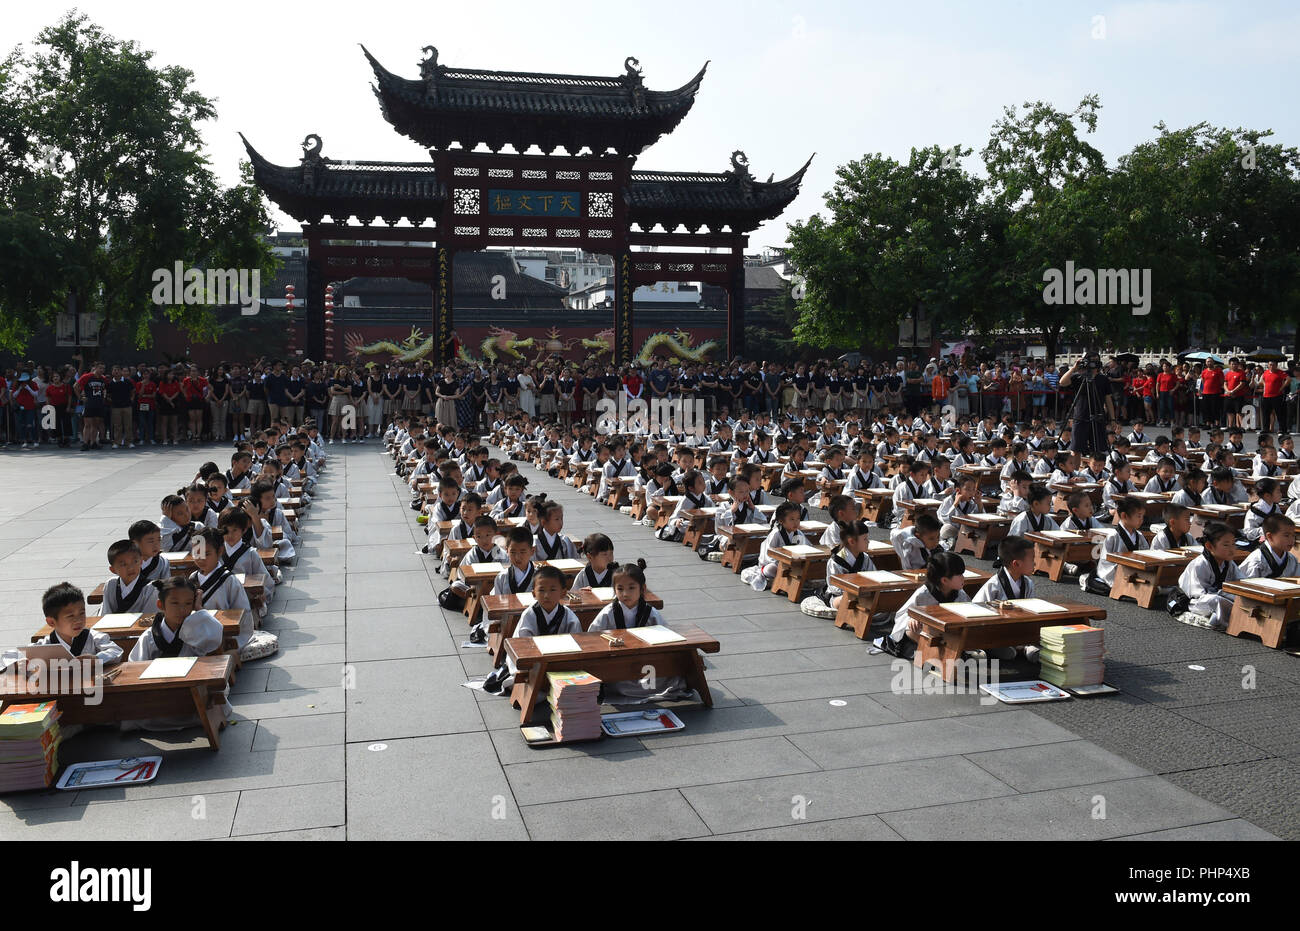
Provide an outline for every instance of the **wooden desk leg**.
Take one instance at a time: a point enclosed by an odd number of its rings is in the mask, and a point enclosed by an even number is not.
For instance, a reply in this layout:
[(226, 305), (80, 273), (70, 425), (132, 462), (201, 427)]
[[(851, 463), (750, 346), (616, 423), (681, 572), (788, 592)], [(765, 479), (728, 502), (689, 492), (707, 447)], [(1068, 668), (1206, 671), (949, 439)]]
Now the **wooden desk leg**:
[(1269, 605), (1238, 596), (1234, 601), (1227, 633), (1233, 636), (1248, 633), (1258, 636), (1263, 644), (1274, 649), (1280, 648), (1285, 634), (1288, 609), (1287, 605)]
[(693, 650), (691, 654), (691, 661), (686, 676), (687, 684), (697, 692), (703, 704), (707, 707), (712, 708), (713, 704), (711, 693), (707, 684), (702, 657), (698, 650)]
[(1065, 561), (1063, 555), (1054, 548), (1040, 544), (1036, 544), (1036, 571), (1043, 571), (1051, 581), (1059, 582), (1064, 573)]
[(864, 605), (858, 598), (846, 594), (842, 598), (837, 609), (836, 617), (834, 622), (836, 627), (842, 629), (851, 629), (859, 640), (868, 639), (872, 614), (871, 606), (874, 606), (874, 598), (869, 605)]
[[(224, 725), (224, 716), (220, 707), (210, 707), (210, 695), (206, 686), (194, 686), (190, 691), (199, 719), (207, 737), (210, 750), (217, 751), (220, 747), (219, 731)], [(213, 694), (211, 698), (224, 700), (222, 695)]]
[(960, 525), (960, 528), (953, 552), (958, 555), (965, 554), (974, 554), (976, 550), (976, 538), (970, 528)]
[(468, 596), (463, 610), (468, 622), (472, 626), (475, 624), (480, 605), (480, 588), (476, 584), (471, 590)]
[(809, 564), (805, 562), (792, 566), (787, 591), (788, 600), (792, 603), (799, 603), (809, 570)]
[(531, 719), (538, 699), (544, 692), (548, 684), (547, 669), (545, 664), (539, 663), (530, 668), (527, 682), (520, 700), (521, 727), (528, 725)]
[(682, 544), (693, 551), (697, 551), (703, 535), (702, 530), (704, 525), (692, 523), (687, 529), (683, 536)]
[(789, 575), (790, 570), (786, 563), (777, 562), (777, 572), (771, 584), (771, 591), (775, 594), (785, 594), (790, 583)]

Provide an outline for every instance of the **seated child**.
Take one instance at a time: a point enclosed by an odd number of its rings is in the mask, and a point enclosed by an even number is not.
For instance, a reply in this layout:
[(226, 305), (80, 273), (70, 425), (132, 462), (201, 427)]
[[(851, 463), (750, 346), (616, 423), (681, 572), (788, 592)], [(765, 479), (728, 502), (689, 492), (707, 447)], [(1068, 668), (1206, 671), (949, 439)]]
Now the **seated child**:
[[(497, 532), (496, 522), (490, 516), (482, 515), (475, 519), (472, 526), (472, 534), (475, 544), (461, 559), (460, 565), (467, 566), (479, 564), (506, 563), (509, 559), (508, 553), (495, 543)], [(441, 606), (446, 609), (456, 611), (462, 610), (471, 592), (469, 585), (460, 577), (451, 582), (450, 587), (439, 593), (438, 599)]]
[(1030, 531), (1037, 532), (1060, 530), (1055, 520), (1050, 514), (1053, 494), (1046, 486), (1033, 485), (1028, 488), (1026, 499), (1028, 507), (1016, 516), (1009, 529), (1009, 533), (1019, 536), (1023, 536)]
[(911, 502), (922, 496), (921, 487), (930, 477), (931, 467), (928, 462), (917, 461), (912, 464), (908, 474), (895, 489), (893, 494), (892, 507), (891, 529), (896, 530), (900, 527), (902, 520), (907, 514), (903, 506), (903, 502)]
[(585, 590), (600, 588), (608, 588), (613, 586), (613, 574), (618, 565), (613, 562), (614, 545), (611, 539), (603, 533), (593, 533), (583, 540), (583, 553), (587, 559), (587, 566), (576, 575), (570, 588), (570, 592), (575, 594)]
[[(999, 548), (999, 558), (1002, 565), (978, 592), (973, 601), (979, 603), (985, 603), (1034, 597), (1034, 583), (1032, 577), (1035, 567), (1035, 550), (1032, 542), (1020, 536), (1009, 535), (1001, 541)], [(1015, 657), (1018, 648), (1002, 647), (984, 650), (987, 657), (1008, 660)], [(1037, 645), (1027, 645), (1019, 648), (1027, 660), (1036, 660), (1039, 651)]]
[(1176, 466), (1173, 460), (1167, 457), (1162, 457), (1157, 464), (1156, 473), (1146, 484), (1144, 491), (1148, 493), (1171, 493), (1179, 490), (1179, 484), (1176, 472)]
[(839, 494), (831, 497), (827, 505), (827, 510), (831, 520), (830, 524), (823, 533), (819, 541), (819, 545), (833, 548), (841, 544), (843, 532), (848, 525), (858, 519), (860, 509), (856, 499), (846, 494)]
[(93, 656), (105, 664), (114, 663), (122, 658), (123, 650), (111, 640), (107, 634), (97, 632), (86, 625), (87, 617), (86, 603), (82, 591), (67, 581), (55, 585), (46, 590), (42, 597), (42, 608), (47, 626), (52, 629), (50, 634), (35, 645), (63, 645), (74, 657)]
[(1300, 565), (1291, 551), (1295, 541), (1295, 523), (1288, 517), (1278, 514), (1272, 514), (1263, 520), (1261, 527), (1262, 538), (1260, 544), (1240, 564), (1240, 574), (1243, 579), (1295, 577), (1300, 574)]
[(564, 512), (562, 504), (552, 500), (546, 500), (538, 504), (537, 509), (539, 526), (536, 535), (536, 545), (534, 558), (539, 561), (550, 561), (560, 559), (578, 559), (578, 549), (570, 538), (563, 534)]
[(1155, 533), (1150, 543), (1150, 550), (1171, 550), (1197, 545), (1191, 535), (1192, 519), (1191, 511), (1179, 504), (1170, 503), (1165, 505), (1162, 516), (1165, 525)]
[(1100, 595), (1108, 595), (1114, 582), (1117, 565), (1107, 557), (1113, 553), (1126, 553), (1149, 548), (1147, 541), (1141, 530), (1146, 514), (1145, 506), (1139, 499), (1123, 498), (1116, 503), (1116, 518), (1112, 532), (1102, 540), (1095, 574), (1080, 574), (1080, 590)]
[(921, 629), (920, 621), (911, 615), (911, 609), (933, 605), (971, 601), (965, 590), (965, 564), (961, 557), (952, 553), (940, 551), (933, 555), (926, 567), (925, 583), (915, 591), (893, 617), (893, 628), (887, 639), (888, 643), (877, 641), (876, 645), (892, 655), (910, 660), (914, 655)]
[(178, 495), (168, 495), (161, 502), (162, 517), (160, 522), (162, 535), (166, 552), (185, 552), (189, 550), (192, 536), (204, 527), (190, 519), (190, 512), (185, 497)]
[(914, 524), (910, 527), (894, 529), (890, 534), (890, 541), (900, 558), (904, 570), (924, 569), (932, 553), (940, 548), (940, 536), (942, 525), (937, 516), (928, 512), (922, 512), (916, 516)]
[[(157, 591), (156, 612), (151, 628), (137, 640), (129, 656), (131, 662), (142, 662), (167, 657), (200, 657), (210, 655), (220, 648), (223, 640), (223, 625), (210, 611), (203, 609), (199, 591), (192, 579), (177, 577), (156, 583)], [(198, 724), (197, 715), (172, 718), (122, 722), (122, 730), (142, 729), (157, 730), (178, 729)], [(226, 701), (222, 711), (227, 717), (234, 711)]]
[(1127, 495), (1136, 490), (1130, 478), (1131, 468), (1129, 463), (1125, 460), (1114, 464), (1111, 477), (1103, 487), (1102, 496), (1103, 508), (1107, 514), (1106, 521), (1113, 523), (1115, 518), (1117, 502)]
[(232, 610), (243, 610), (239, 634), (237, 638), (240, 649), (252, 640), (255, 629), (254, 618), (246, 592), (234, 573), (222, 560), (225, 545), (222, 531), (211, 528), (207, 528), (196, 537), (196, 544), (193, 550), (196, 568), (188, 577), (198, 590), (203, 607), (209, 611)]
[(800, 520), (799, 506), (788, 501), (778, 506), (774, 516), (773, 529), (761, 545), (758, 565), (742, 572), (742, 581), (748, 582), (755, 591), (763, 592), (777, 575), (778, 563), (770, 552), (772, 547), (785, 547), (806, 544), (806, 538), (799, 528)]
[[(610, 632), (656, 626), (665, 626), (660, 612), (645, 602), (646, 583), (643, 559), (634, 564), (625, 565), (613, 570), (613, 583), (616, 599), (599, 613), (588, 630), (593, 633)], [(618, 704), (640, 704), (649, 702), (682, 700), (693, 695), (682, 676), (657, 677), (652, 669), (644, 679), (605, 682), (602, 691), (602, 700)]]
[(498, 521), (510, 520), (525, 516), (525, 506), (523, 495), (528, 483), (527, 479), (522, 475), (515, 473), (505, 480), (505, 495), (496, 505), (491, 512), (491, 516)]
[(108, 560), (112, 577), (104, 583), (103, 600), (97, 613), (103, 615), (124, 613), (129, 614), (145, 613), (155, 599), (150, 579), (142, 570), (142, 557), (139, 547), (130, 539), (117, 541), (108, 548)]
[(966, 516), (980, 512), (982, 503), (977, 480), (973, 475), (963, 474), (957, 480), (955, 493), (944, 499), (938, 511), (938, 518), (941, 524), (940, 541), (944, 549), (952, 550), (962, 528), (953, 520), (956, 515)]
[(193, 484), (182, 490), (188, 509), (190, 521), (211, 528), (215, 529), (217, 525), (218, 514), (209, 504), (206, 487), (198, 484)]
[(1189, 625), (1220, 630), (1227, 630), (1233, 599), (1221, 591), (1224, 582), (1240, 580), (1241, 576), (1237, 566), (1232, 560), (1236, 547), (1234, 530), (1226, 524), (1215, 521), (1208, 524), (1202, 537), (1203, 552), (1185, 568), (1179, 579), (1178, 586), (1188, 600), (1187, 608), (1176, 616), (1178, 620)]
[(997, 508), (997, 513), (1009, 517), (1015, 517), (1029, 508), (1028, 498), (1029, 491), (1032, 486), (1032, 478), (1029, 473), (1017, 470), (1010, 475), (1005, 483), (1006, 489)]
[(831, 580), (832, 576), (874, 571), (875, 567), (867, 552), (870, 544), (869, 529), (866, 523), (860, 520), (849, 520), (840, 529), (840, 538), (834, 546), (827, 568), (827, 585), (823, 596), (811, 595), (800, 603), (802, 613), (814, 617), (830, 619), (835, 617), (844, 594)]
[(1170, 502), (1186, 507), (1202, 507), (1204, 503), (1204, 495), (1207, 485), (1208, 476), (1205, 472), (1197, 468), (1191, 468), (1184, 474), (1183, 487), (1173, 495)]
[(682, 485), (683, 498), (677, 504), (666, 524), (657, 533), (659, 539), (675, 542), (682, 540), (690, 519), (685, 516), (687, 511), (713, 507), (713, 501), (704, 491), (706, 480), (703, 473), (693, 470), (683, 475)]
[(1262, 527), (1267, 518), (1274, 515), (1284, 516), (1284, 509), (1281, 504), (1283, 497), (1283, 488), (1278, 480), (1271, 478), (1259, 478), (1254, 488), (1258, 499), (1248, 510), (1245, 517), (1243, 533), (1245, 539), (1253, 543), (1259, 543), (1263, 534)]
[(165, 579), (171, 576), (170, 562), (162, 556), (162, 540), (161, 531), (158, 525), (147, 519), (133, 522), (128, 529), (128, 538), (137, 545), (141, 553), (142, 563), (141, 571), (152, 581)]

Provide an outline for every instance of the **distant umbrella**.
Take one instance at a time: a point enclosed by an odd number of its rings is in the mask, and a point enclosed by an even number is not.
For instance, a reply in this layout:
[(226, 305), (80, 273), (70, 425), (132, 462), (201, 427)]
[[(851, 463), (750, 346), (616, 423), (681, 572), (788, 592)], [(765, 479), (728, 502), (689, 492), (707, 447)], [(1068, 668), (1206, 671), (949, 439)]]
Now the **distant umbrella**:
[(1197, 361), (1204, 362), (1213, 361), (1221, 364), (1225, 361), (1220, 357), (1211, 353), (1203, 351), (1195, 351), (1184, 354), (1180, 354), (1180, 358), (1192, 361)]
[(1270, 349), (1260, 349), (1251, 353), (1245, 357), (1248, 361), (1265, 363), (1275, 361), (1280, 362), (1284, 362), (1288, 361), (1290, 357), (1278, 350)]

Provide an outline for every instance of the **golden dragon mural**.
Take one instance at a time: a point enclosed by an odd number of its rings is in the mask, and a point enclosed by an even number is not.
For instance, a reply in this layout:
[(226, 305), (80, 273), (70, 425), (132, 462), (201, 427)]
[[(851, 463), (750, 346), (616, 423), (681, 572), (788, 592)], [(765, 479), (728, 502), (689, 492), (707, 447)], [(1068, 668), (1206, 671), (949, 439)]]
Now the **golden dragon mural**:
[[(552, 328), (545, 338), (521, 338), (517, 332), (494, 326), (480, 345), (481, 359), (475, 358), (463, 345), (458, 356), (463, 361), (497, 363), (504, 356), (513, 361), (539, 363), (549, 355), (566, 353), (578, 348), (587, 350), (586, 362), (597, 361), (612, 353), (615, 333), (612, 329), (603, 330), (590, 337), (578, 337), (565, 340), (558, 328)], [(434, 337), (425, 335), (418, 327), (412, 327), (410, 334), (399, 342), (380, 340), (367, 344), (358, 332), (347, 332), (344, 337), (344, 345), (350, 357), (389, 355), (389, 361), (405, 363), (416, 362), (433, 355)], [(643, 344), (634, 360), (649, 365), (657, 354), (692, 362), (705, 362), (721, 345), (712, 339), (694, 347), (692, 334), (680, 329), (674, 333), (661, 332), (651, 335)], [(520, 350), (536, 349), (534, 357), (529, 361)]]

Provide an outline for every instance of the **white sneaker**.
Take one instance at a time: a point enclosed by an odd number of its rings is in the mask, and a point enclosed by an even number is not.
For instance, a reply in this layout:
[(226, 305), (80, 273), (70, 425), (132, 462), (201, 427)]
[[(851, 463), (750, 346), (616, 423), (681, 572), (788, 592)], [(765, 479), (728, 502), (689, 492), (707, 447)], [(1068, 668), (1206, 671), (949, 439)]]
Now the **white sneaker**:
[(327, 443), (327, 445), (332, 445), (335, 443), (334, 442), (333, 438), (330, 438)]
[(129, 444), (129, 448), (134, 449), (136, 448), (136, 444), (133, 442)]
[(24, 443), (20, 446), (22, 450), (26, 450), (30, 448), (29, 444), (28, 443)]
[(1024, 647), (1024, 657), (1026, 661), (1033, 662), (1037, 662), (1040, 654), (1040, 648), (1037, 646), (1032, 645)]
[(1078, 577), (1078, 581), (1079, 587), (1082, 592), (1088, 592), (1088, 586), (1090, 577), (1090, 573), (1083, 573), (1081, 572)]

